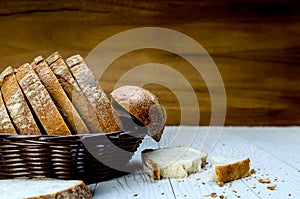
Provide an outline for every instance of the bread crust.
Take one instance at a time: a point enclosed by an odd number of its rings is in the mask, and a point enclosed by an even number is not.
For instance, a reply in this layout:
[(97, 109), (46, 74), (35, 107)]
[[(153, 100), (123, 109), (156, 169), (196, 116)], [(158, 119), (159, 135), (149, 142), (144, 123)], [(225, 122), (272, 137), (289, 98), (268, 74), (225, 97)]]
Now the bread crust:
[(159, 102), (157, 97), (149, 91), (139, 86), (135, 86), (127, 85), (128, 86), (123, 86), (116, 89), (111, 93), (112, 98), (128, 112), (136, 118), (146, 126), (147, 126), (150, 131), (152, 131), (152, 136), (155, 140), (159, 141), (162, 135), (164, 129), (165, 121), (165, 116), (164, 111), (162, 107)]
[(76, 55), (71, 57), (66, 60), (67, 64), (69, 67), (71, 72), (75, 78), (77, 82), (83, 93), (93, 108), (97, 116), (99, 124), (103, 133), (110, 132), (120, 131), (124, 129), (123, 128), (119, 117), (114, 110), (110, 101), (104, 92), (100, 87), (96, 79), (93, 75), (91, 71), (87, 66), (83, 59), (80, 55)]
[(79, 86), (72, 75), (68, 67), (58, 52), (55, 52), (46, 59), (46, 61), (53, 72), (56, 76), (59, 82), (63, 88), (68, 97), (72, 102), (81, 116), (87, 126), (88, 126), (90, 133), (96, 133), (101, 132), (101, 128), (100, 128), (96, 114), (93, 114), (94, 110), (82, 92)]
[(59, 82), (54, 74), (47, 64), (43, 57), (39, 56), (40, 57), (35, 58), (33, 63), (31, 64), (34, 70), (37, 74), (45, 87), (49, 93), (65, 121), (73, 134), (85, 134), (89, 133), (89, 131), (85, 124), (69, 99), (65, 93)]
[(223, 183), (228, 182), (234, 180), (236, 180), (249, 175), (250, 165), (250, 160), (248, 157), (247, 159), (237, 162), (220, 166), (215, 166), (215, 175), (216, 173), (218, 183)]
[(85, 184), (81, 181), (79, 181), (79, 183), (69, 188), (56, 193), (44, 195), (33, 197), (28, 197), (24, 199), (64, 199), (68, 198), (73, 199), (91, 199), (93, 198), (91, 193), (90, 191)]
[(16, 134), (16, 131), (10, 118), (5, 105), (3, 99), (2, 94), (0, 89), (0, 133), (11, 134)]
[(2, 85), (1, 89), (4, 101), (9, 114), (16, 129), (19, 134), (26, 135), (40, 135), (41, 132), (31, 112), (31, 111), (19, 86), (12, 67), (7, 67), (1, 75)]
[(60, 114), (50, 96), (48, 92), (42, 83), (37, 75), (29, 64), (25, 64), (20, 66), (16, 74), (17, 79), (20, 85), (32, 108), (37, 116), (43, 127), (48, 135), (71, 135), (71, 133)]

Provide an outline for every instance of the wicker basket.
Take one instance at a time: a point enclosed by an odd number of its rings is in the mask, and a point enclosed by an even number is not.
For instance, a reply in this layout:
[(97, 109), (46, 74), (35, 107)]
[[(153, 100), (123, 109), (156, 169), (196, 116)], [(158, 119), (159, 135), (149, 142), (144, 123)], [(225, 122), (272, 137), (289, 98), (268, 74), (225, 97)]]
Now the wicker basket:
[[(79, 179), (88, 184), (106, 180), (127, 174), (126, 172), (117, 170), (109, 167), (99, 161), (92, 155), (89, 152), (83, 143), (84, 135), (62, 136), (49, 136), (43, 135), (37, 136), (5, 135), (0, 135), (0, 179), (21, 178), (46, 178), (69, 179)], [(125, 168), (132, 157), (132, 153), (123, 153), (119, 155), (116, 149), (122, 149), (131, 152), (135, 152), (143, 139), (141, 132), (131, 131), (133, 132), (120, 132), (105, 134), (94, 134), (88, 136), (90, 140), (96, 140), (93, 147), (97, 150), (97, 154), (105, 158), (105, 162), (115, 161), (117, 159), (120, 164)]]

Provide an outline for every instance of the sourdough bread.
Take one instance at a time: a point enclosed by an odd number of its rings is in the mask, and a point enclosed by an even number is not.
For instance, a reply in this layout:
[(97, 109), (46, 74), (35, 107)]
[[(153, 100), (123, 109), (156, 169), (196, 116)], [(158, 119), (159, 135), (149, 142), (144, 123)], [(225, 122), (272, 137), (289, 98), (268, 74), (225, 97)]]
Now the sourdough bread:
[(14, 125), (18, 133), (24, 135), (37, 135), (42, 134), (33, 116), (31, 111), (21, 90), (19, 86), (12, 67), (8, 67), (0, 74), (1, 90), (2, 94), (6, 107)]
[(101, 132), (101, 128), (99, 124), (98, 120), (93, 108), (88, 101), (77, 83), (71, 73), (68, 67), (58, 52), (55, 52), (46, 59), (46, 61), (53, 72), (56, 76), (59, 82), (63, 88), (68, 97), (72, 102), (81, 116), (87, 126), (88, 126), (90, 133), (94, 133)]
[(92, 199), (91, 193), (87, 187), (82, 181), (78, 180), (67, 180), (45, 179), (13, 179), (11, 180), (0, 180), (0, 191), (1, 199)]
[(0, 133), (9, 134), (16, 134), (16, 131), (11, 120), (9, 116), (5, 105), (2, 97), (1, 90), (0, 91)]
[(142, 152), (142, 156), (143, 166), (145, 171), (148, 175), (156, 180), (160, 180), (161, 177), (166, 178), (183, 178), (187, 176), (192, 173), (196, 173), (201, 171), (201, 167), (206, 164), (207, 153), (203, 151), (188, 147), (176, 146), (178, 147), (173, 147), (163, 148), (155, 150), (147, 150)]
[(97, 81), (92, 72), (85, 63), (83, 59), (80, 55), (76, 55), (71, 57), (66, 60), (68, 66), (69, 66), (70, 70), (82, 91), (94, 109), (95, 114), (96, 113), (100, 127), (102, 132), (113, 132), (122, 130), (123, 128), (119, 117), (114, 110), (110, 101), (104, 92), (100, 87)]
[(248, 158), (243, 159), (239, 159), (231, 157), (215, 156), (211, 157), (211, 159), (213, 167), (212, 180), (218, 182), (219, 185), (222, 185), (223, 183), (231, 181), (236, 180), (249, 175), (250, 169), (250, 159)]
[(35, 113), (42, 125), (48, 135), (71, 135), (71, 133), (60, 114), (45, 87), (42, 83), (37, 75), (29, 64), (25, 64), (20, 66), (16, 74), (17, 80), (30, 104)]
[(53, 100), (53, 101), (57, 107), (66, 123), (73, 134), (85, 134), (89, 133), (87, 127), (76, 110), (64, 91), (56, 77), (45, 61), (42, 56), (40, 56), (35, 58), (33, 63), (31, 64), (34, 70), (37, 74), (45, 87), (49, 93)]
[(135, 86), (127, 85), (128, 86), (123, 86), (116, 89), (111, 93), (111, 95), (115, 102), (116, 102), (128, 112), (136, 118), (145, 125), (147, 126), (151, 133), (153, 138), (158, 141), (159, 141), (162, 135), (164, 129), (165, 121), (165, 116), (163, 108), (160, 104), (157, 97), (149, 91), (139, 86)]

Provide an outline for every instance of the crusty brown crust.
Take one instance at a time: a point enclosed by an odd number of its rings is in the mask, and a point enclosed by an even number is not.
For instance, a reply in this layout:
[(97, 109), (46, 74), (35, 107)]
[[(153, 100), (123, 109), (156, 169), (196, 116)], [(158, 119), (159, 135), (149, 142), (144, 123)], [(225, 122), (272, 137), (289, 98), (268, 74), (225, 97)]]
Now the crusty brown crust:
[(44, 195), (37, 196), (33, 197), (28, 197), (24, 199), (91, 199), (93, 198), (91, 193), (90, 191), (85, 184), (81, 181), (79, 181), (79, 183), (69, 188), (56, 193)]
[(32, 108), (37, 116), (43, 127), (48, 135), (71, 135), (71, 133), (60, 114), (46, 89), (39, 79), (37, 75), (29, 64), (25, 64), (20, 66), (16, 74), (17, 79), (22, 89)]
[(147, 157), (146, 152), (148, 151), (143, 151), (142, 156), (142, 160), (144, 171), (151, 177), (156, 180), (160, 180), (160, 176), (161, 176), (160, 172), (160, 168), (159, 165)]
[(10, 118), (5, 105), (2, 97), (1, 90), (0, 91), (0, 133), (11, 134), (16, 134), (16, 131)]
[(159, 141), (162, 135), (164, 129), (165, 121), (165, 117), (163, 109), (159, 102), (157, 97), (149, 91), (141, 87), (137, 86), (123, 86), (114, 90), (111, 94), (112, 98), (127, 111), (145, 125), (153, 132), (153, 136), (152, 136), (155, 140)]
[(239, 179), (248, 175), (250, 168), (250, 159), (248, 158), (246, 159), (235, 163), (219, 166), (215, 166), (215, 171), (217, 178), (218, 183), (223, 183)]
[(69, 67), (71, 72), (75, 78), (82, 91), (94, 109), (98, 119), (99, 124), (103, 132), (110, 132), (121, 131), (123, 128), (120, 120), (118, 116), (114, 110), (110, 101), (104, 92), (100, 87), (96, 79), (90, 70), (85, 63), (82, 57), (77, 55), (71, 57), (66, 60), (67, 64)]
[(88, 127), (91, 134), (92, 133), (96, 133), (101, 132), (101, 129), (98, 122), (97, 115), (93, 114), (94, 110), (82, 92), (79, 86), (72, 75), (68, 67), (58, 52), (55, 52), (46, 59), (47, 62), (49, 66), (53, 72), (56, 76), (59, 82), (63, 88), (68, 97), (72, 102)]
[(32, 62), (32, 66), (35, 71), (52, 98), (59, 111), (73, 134), (85, 134), (89, 133), (89, 132), (85, 124), (64, 91), (56, 77), (47, 64), (44, 59), (40, 56), (36, 58), (35, 58), (33, 64)]
[(3, 71), (1, 75), (2, 85), (1, 89), (4, 101), (7, 108), (9, 114), (15, 126), (16, 130), (19, 134), (26, 135), (37, 135), (41, 134), (41, 132), (37, 125), (36, 121), (35, 121), (30, 109), (20, 88), (19, 86), (13, 70), (10, 66)]

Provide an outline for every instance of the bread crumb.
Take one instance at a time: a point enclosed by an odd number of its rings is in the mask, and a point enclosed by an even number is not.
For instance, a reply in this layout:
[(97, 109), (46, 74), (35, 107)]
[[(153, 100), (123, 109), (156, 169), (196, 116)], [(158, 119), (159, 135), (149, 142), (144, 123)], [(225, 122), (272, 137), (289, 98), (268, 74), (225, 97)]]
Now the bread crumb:
[(271, 184), (267, 186), (268, 189), (273, 190), (275, 189), (277, 185), (275, 184)]
[(257, 180), (259, 181), (257, 182), (264, 183), (270, 183), (270, 179), (268, 178), (261, 178)]
[(235, 190), (231, 190), (235, 193), (237, 193), (237, 191)]
[(227, 199), (227, 197), (223, 195), (220, 195), (219, 198), (222, 199)]
[(224, 182), (218, 182), (218, 184), (217, 182), (218, 186), (223, 187), (224, 186)]
[(209, 197), (214, 198), (218, 197), (217, 193), (214, 192), (209, 194), (204, 195), (204, 197)]
[(199, 181), (200, 179), (201, 178), (196, 178), (196, 181)]
[(137, 194), (132, 195), (135, 197), (136, 197), (139, 195)]
[(205, 182), (202, 182), (203, 185), (205, 185)]
[(161, 195), (164, 195), (166, 193), (162, 192)]
[(250, 172), (250, 174), (256, 174), (256, 171), (253, 169), (251, 169)]
[(291, 196), (291, 194), (288, 194), (288, 196)]
[(256, 184), (255, 183), (252, 187), (254, 190), (256, 188)]

